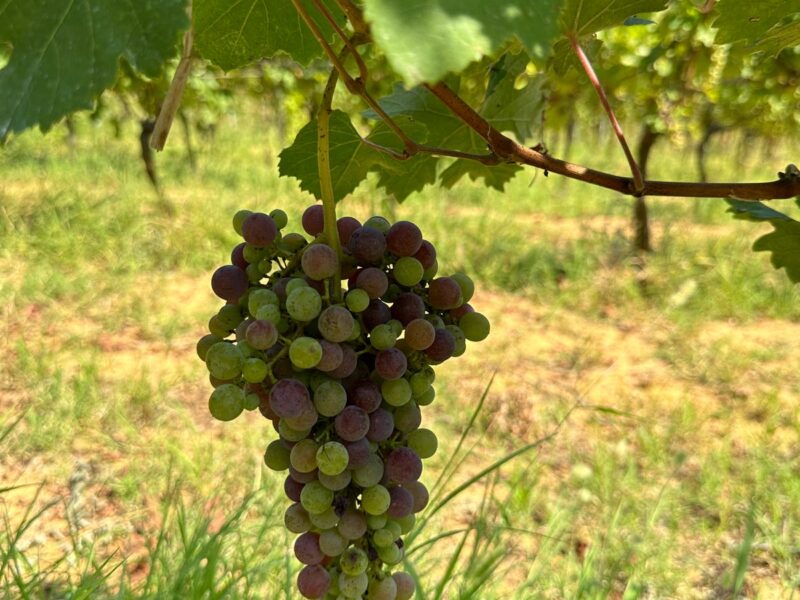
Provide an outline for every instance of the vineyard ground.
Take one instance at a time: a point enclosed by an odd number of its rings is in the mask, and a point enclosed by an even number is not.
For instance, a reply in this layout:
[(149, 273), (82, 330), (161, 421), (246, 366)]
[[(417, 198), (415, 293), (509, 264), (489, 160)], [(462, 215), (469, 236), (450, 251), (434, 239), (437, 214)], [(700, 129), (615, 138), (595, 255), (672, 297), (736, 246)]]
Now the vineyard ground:
[[(730, 598), (736, 590), (749, 598), (792, 598), (800, 589), (800, 295), (765, 257), (748, 250), (760, 228), (731, 220), (718, 201), (659, 200), (652, 203), (656, 252), (643, 262), (628, 251), (630, 201), (552, 177), (527, 173), (513, 181), (506, 196), (466, 184), (445, 192), (425, 192), (394, 208), (366, 185), (342, 205), (343, 212), (362, 217), (375, 212), (416, 221), (439, 248), (443, 270), (473, 272), (481, 290), (474, 301), (494, 322), (491, 339), (439, 369), (437, 400), (424, 415), (440, 434), (442, 449), (425, 470), (429, 483), (437, 479), (490, 380), (486, 403), (463, 447), (470, 451), (446, 487), (451, 489), (503, 455), (556, 429), (556, 423), (575, 407), (551, 441), (472, 485), (446, 505), (416, 542), (446, 531), (469, 530), (438, 541), (437, 552), (414, 551), (418, 573), (436, 588), (461, 535), (467, 540), (452, 577), (441, 588), (441, 598)], [(277, 597), (287, 592), (288, 542), (282, 529), (281, 479), (262, 469), (260, 456), (272, 429), (256, 414), (225, 425), (212, 421), (206, 410), (208, 386), (193, 347), (215, 305), (207, 278), (235, 241), (228, 220), (236, 208), (286, 209), (293, 228), (309, 199), (275, 174), (275, 142), (255, 123), (241, 119), (236, 130), (228, 123), (198, 153), (198, 172), (189, 170), (178, 142), (158, 158), (166, 196), (158, 199), (144, 181), (132, 133), (119, 141), (83, 122), (75, 149), (67, 148), (60, 133), (26, 135), (0, 153), (0, 286), (4, 326), (0, 382), (0, 426), (25, 417), (0, 445), (0, 488), (25, 485), (0, 494), (0, 550), (21, 522), (31, 525), (13, 542), (19, 556), (0, 576), (0, 585), (37, 572), (46, 577), (48, 598), (77, 587), (103, 598), (122, 585), (122, 597), (194, 597), (229, 584), (234, 597)], [(781, 165), (730, 165), (718, 151), (713, 172), (737, 178), (771, 178)], [(684, 166), (666, 146), (654, 158), (650, 173), (656, 177), (686, 176)], [(623, 170), (612, 145), (605, 167)], [(598, 144), (586, 143), (573, 157), (587, 159)]]

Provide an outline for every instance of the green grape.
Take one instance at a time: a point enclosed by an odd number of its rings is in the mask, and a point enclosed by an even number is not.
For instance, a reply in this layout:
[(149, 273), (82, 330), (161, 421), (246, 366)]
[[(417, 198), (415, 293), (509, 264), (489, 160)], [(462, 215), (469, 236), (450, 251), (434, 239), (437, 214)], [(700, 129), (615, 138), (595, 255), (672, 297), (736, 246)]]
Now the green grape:
[(257, 352), (257, 350), (244, 340), (236, 342), (239, 349), (244, 359), (250, 358), (254, 356)]
[(280, 335), (286, 334), (289, 330), (291, 326), (289, 321), (286, 317), (282, 316), (276, 326), (278, 331)]
[(265, 304), (260, 307), (253, 316), (258, 320), (262, 320), (270, 322), (277, 326), (281, 320), (281, 312), (279, 306), (271, 304)]
[(272, 269), (273, 265), (271, 257), (263, 257), (258, 263), (258, 269), (262, 274), (266, 275), (270, 273)]
[(386, 528), (382, 528), (374, 532), (372, 538), (375, 546), (380, 547), (385, 547), (390, 545), (394, 545), (394, 543), (398, 536), (390, 529)]
[(264, 306), (273, 305), (279, 308), (280, 302), (278, 297), (274, 291), (268, 289), (260, 288), (251, 291), (248, 297), (248, 311), (253, 317), (258, 318), (257, 315), (258, 310)]
[(361, 335), (361, 327), (359, 322), (354, 320), (353, 325), (352, 331), (350, 335), (346, 341), (353, 341), (358, 339)]
[(334, 497), (334, 493), (326, 488), (317, 481), (312, 481), (303, 487), (301, 494), (301, 505), (311, 514), (320, 514), (328, 510), (331, 506)]
[(317, 371), (313, 371), (309, 376), (309, 382), (308, 384), (312, 391), (312, 392), (316, 392), (317, 389), (325, 383), (333, 381), (326, 373), (321, 372)]
[(226, 328), (220, 321), (218, 315), (213, 315), (209, 320), (208, 325), (208, 329), (211, 334), (216, 336), (222, 339), (230, 335), (231, 330)]
[(436, 452), (438, 448), (438, 440), (435, 433), (425, 428), (421, 428), (407, 433), (407, 446), (411, 449), (422, 459), (426, 459), (432, 457)]
[(317, 458), (318, 444), (312, 439), (308, 438), (302, 440), (295, 444), (291, 450), (290, 455), (291, 466), (298, 471), (302, 473), (309, 473), (313, 471), (317, 468)]
[(251, 215), (252, 211), (246, 209), (242, 209), (237, 211), (234, 215), (232, 220), (234, 229), (237, 234), (242, 235), (242, 225), (245, 219)]
[(370, 333), (370, 342), (373, 347), (378, 350), (385, 350), (394, 347), (397, 337), (392, 328), (392, 327), (387, 324), (381, 324), (372, 329)]
[(397, 430), (404, 433), (408, 433), (418, 428), (421, 421), (421, 416), (419, 407), (412, 399), (403, 405), (395, 410), (394, 417), (394, 425)]
[(398, 564), (403, 560), (403, 551), (395, 544), (393, 543), (387, 546), (380, 546), (376, 547), (379, 558), (385, 563), (390, 566)]
[(394, 579), (390, 576), (387, 576), (382, 579), (371, 579), (368, 589), (367, 600), (396, 600), (397, 594), (397, 585)]
[(339, 414), (343, 410), (347, 403), (347, 395), (343, 386), (336, 381), (330, 380), (319, 385), (314, 393), (314, 406), (321, 415), (327, 417), (333, 417)]
[(278, 427), (280, 436), (288, 441), (298, 442), (307, 437), (311, 430), (297, 430), (291, 427), (286, 423), (285, 419), (280, 419)]
[(295, 321), (302, 322), (307, 322), (312, 320), (320, 314), (322, 306), (322, 298), (316, 290), (307, 286), (299, 288), (289, 292), (287, 284), (287, 292), (286, 309), (289, 314)]
[(349, 455), (344, 445), (338, 442), (327, 442), (318, 448), (316, 452), (316, 462), (320, 472), (330, 476), (334, 476), (338, 475), (346, 470), (349, 460)]
[(232, 384), (224, 384), (214, 389), (209, 399), (209, 410), (212, 416), (221, 421), (231, 421), (241, 414), (243, 410), (244, 398), (244, 393), (240, 387)]
[(292, 342), (289, 348), (289, 357), (293, 365), (301, 369), (310, 369), (316, 366), (320, 361), (322, 357), (322, 347), (316, 339), (308, 337), (299, 337)]
[(360, 599), (367, 590), (369, 579), (366, 573), (363, 572), (354, 576), (345, 573), (341, 573), (338, 579), (340, 594), (349, 599)]
[(402, 535), (402, 528), (398, 521), (393, 519), (389, 519), (387, 523), (385, 528), (390, 530), (392, 534), (392, 539), (395, 540)]
[(242, 369), (242, 375), (247, 382), (254, 383), (262, 382), (267, 376), (269, 368), (265, 362), (258, 358), (247, 358), (244, 362)]
[(397, 520), (401, 527), (401, 534), (405, 535), (413, 529), (416, 522), (416, 518), (413, 513), (408, 515)]
[(380, 482), (384, 473), (384, 464), (380, 457), (375, 454), (371, 454), (367, 462), (364, 466), (354, 470), (352, 477), (353, 481), (359, 486), (363, 488), (372, 487)]
[(278, 242), (277, 247), (282, 251), (291, 254), (295, 253), (306, 245), (307, 243), (306, 239), (299, 233), (288, 233)]
[(241, 370), (244, 360), (241, 352), (236, 345), (226, 342), (220, 342), (210, 347), (206, 355), (206, 362), (209, 372), (215, 377), (222, 380), (230, 380), (236, 378), (241, 374)]
[(207, 353), (211, 346), (223, 341), (223, 338), (214, 334), (206, 334), (197, 342), (196, 349), (197, 353), (200, 359), (204, 361), (206, 360)]
[(427, 281), (432, 280), (436, 275), (438, 271), (438, 261), (435, 259), (433, 265), (424, 271), (423, 278)]
[(246, 261), (251, 264), (248, 266), (253, 266), (257, 267), (257, 263), (268, 255), (268, 251), (264, 248), (257, 247), (250, 244), (246, 244), (243, 250), (243, 255)]
[(469, 302), (475, 291), (475, 285), (472, 279), (464, 273), (459, 272), (450, 276), (457, 283), (461, 290), (463, 302)]
[(412, 390), (412, 394), (415, 398), (423, 394), (433, 384), (433, 378), (431, 377), (432, 369), (430, 370), (422, 370), (415, 373), (408, 379)]
[(370, 300), (368, 293), (362, 289), (357, 288), (348, 291), (345, 297), (345, 302), (348, 309), (355, 313), (360, 313), (364, 311), (369, 304)]
[(272, 218), (275, 224), (278, 229), (283, 229), (288, 223), (288, 216), (284, 210), (278, 209), (274, 209), (268, 214)]
[(439, 315), (433, 314), (429, 314), (424, 317), (427, 321), (431, 323), (436, 329), (440, 329), (445, 327), (445, 324), (443, 320)]
[(391, 328), (397, 338), (402, 335), (404, 328), (402, 322), (396, 319), (392, 319), (386, 324)]
[(314, 527), (318, 529), (323, 530), (334, 528), (339, 523), (339, 518), (334, 508), (330, 507), (322, 513), (310, 515), (310, 519)]
[(435, 398), (435, 389), (433, 386), (429, 386), (421, 395), (415, 398), (416, 401), (419, 406), (427, 406), (431, 404)]
[(362, 495), (361, 505), (363, 509), (367, 514), (376, 515), (380, 515), (384, 513), (388, 510), (391, 499), (389, 492), (383, 485), (376, 485), (363, 490)]
[(394, 266), (392, 273), (396, 281), (400, 284), (407, 287), (411, 287), (419, 283), (422, 279), (424, 273), (424, 269), (421, 263), (416, 259), (408, 255), (397, 260)]
[(410, 400), (412, 395), (410, 383), (405, 379), (401, 378), (393, 380), (385, 381), (381, 384), (381, 393), (385, 401), (389, 404), (396, 407), (402, 406)]
[(258, 284), (263, 277), (263, 272), (259, 269), (257, 264), (253, 263), (248, 265), (245, 270), (248, 279), (251, 284)]
[(369, 529), (374, 531), (382, 528), (386, 525), (388, 516), (386, 514), (376, 515), (367, 514), (366, 516)]
[(300, 534), (304, 533), (310, 530), (312, 525), (308, 512), (298, 502), (288, 507), (284, 515), (284, 524), (287, 530), (293, 533)]
[(388, 220), (381, 216), (376, 215), (369, 218), (363, 225), (365, 227), (370, 227), (378, 230), (385, 234), (387, 233), (391, 226), (390, 222)]
[(244, 318), (238, 305), (232, 304), (225, 304), (219, 311), (217, 315), (220, 325), (224, 327), (228, 330), (234, 330), (241, 323)]
[(290, 280), (286, 286), (286, 291), (287, 295), (296, 290), (305, 287), (309, 287), (308, 283), (303, 278), (295, 277)]
[(254, 393), (250, 393), (245, 395), (244, 404), (244, 409), (250, 411), (256, 410), (260, 405), (261, 400), (258, 394)]
[(455, 346), (454, 351), (452, 356), (457, 357), (463, 355), (466, 350), (466, 341), (464, 333), (458, 326), (454, 325), (447, 325), (446, 330), (450, 332), (453, 336), (455, 341)]
[(318, 479), (325, 487), (333, 491), (340, 491), (345, 489), (350, 483), (352, 479), (352, 473), (346, 469), (340, 473), (332, 476), (321, 472), (318, 473)]
[(465, 338), (471, 341), (478, 342), (487, 338), (490, 332), (490, 325), (489, 321), (483, 314), (476, 312), (471, 312), (463, 315), (459, 321), (459, 326), (463, 331)]
[(347, 548), (350, 542), (340, 535), (338, 533), (335, 529), (330, 528), (320, 532), (319, 544), (320, 548), (325, 555), (333, 557), (341, 555)]
[(280, 440), (274, 440), (267, 446), (264, 457), (264, 461), (267, 467), (274, 471), (283, 471), (289, 468), (290, 464), (290, 452)]
[(354, 546), (347, 548), (340, 558), (339, 563), (340, 570), (347, 575), (356, 576), (365, 572), (368, 566), (369, 562), (366, 552)]

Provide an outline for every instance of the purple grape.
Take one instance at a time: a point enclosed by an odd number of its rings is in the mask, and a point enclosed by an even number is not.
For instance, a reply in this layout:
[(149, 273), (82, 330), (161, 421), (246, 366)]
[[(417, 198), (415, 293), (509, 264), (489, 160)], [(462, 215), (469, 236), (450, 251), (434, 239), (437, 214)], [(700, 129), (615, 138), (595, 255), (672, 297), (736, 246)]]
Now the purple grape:
[(310, 205), (304, 212), (302, 216), (302, 227), (311, 236), (315, 237), (324, 231), (324, 210), (322, 205)]
[(290, 476), (296, 481), (300, 483), (305, 484), (309, 483), (318, 479), (318, 470), (316, 469), (308, 473), (302, 473), (290, 466), (289, 471)]
[(392, 518), (399, 519), (405, 517), (413, 512), (414, 504), (414, 499), (411, 493), (406, 489), (402, 487), (393, 487), (389, 489), (391, 501), (387, 512), (388, 516)]
[(348, 242), (348, 249), (355, 259), (361, 264), (369, 265), (373, 264), (377, 264), (382, 261), (386, 247), (386, 239), (383, 233), (375, 228), (363, 226), (352, 232), (351, 236)]
[(436, 251), (434, 246), (427, 240), (423, 240), (419, 249), (413, 256), (418, 260), (419, 260), (425, 270), (429, 269), (436, 263)]
[(310, 279), (318, 281), (332, 277), (336, 271), (338, 264), (338, 259), (335, 252), (330, 246), (320, 243), (314, 243), (305, 250), (302, 256), (301, 261), (302, 270)]
[(294, 553), (298, 560), (304, 564), (309, 565), (315, 565), (321, 563), (325, 556), (319, 548), (319, 533), (307, 532), (299, 536), (296, 540), (294, 546)]
[(367, 434), (370, 424), (370, 419), (366, 412), (362, 409), (353, 405), (347, 407), (335, 418), (334, 425), (337, 435), (342, 439), (349, 442), (354, 442), (362, 438)]
[(389, 281), (387, 276), (382, 270), (375, 267), (369, 267), (362, 270), (356, 277), (356, 287), (364, 290), (372, 300), (379, 298), (386, 293), (389, 285)]
[(353, 373), (356, 369), (358, 362), (358, 357), (354, 349), (348, 345), (342, 345), (342, 360), (339, 366), (328, 372), (329, 376), (335, 379), (344, 379)]
[(423, 300), (417, 295), (411, 292), (404, 292), (397, 297), (393, 303), (391, 309), (391, 317), (399, 321), (405, 326), (414, 320), (423, 318), (425, 315), (425, 305)]
[(463, 301), (461, 289), (455, 279), (448, 277), (440, 277), (431, 281), (428, 288), (428, 301), (431, 306), (438, 310), (448, 310), (456, 308), (461, 305)]
[(364, 466), (368, 463), (371, 452), (371, 448), (369, 443), (365, 437), (354, 442), (345, 444), (349, 457), (348, 469), (354, 469), (359, 468)]
[(337, 527), (338, 532), (344, 537), (349, 540), (356, 540), (364, 536), (367, 530), (367, 523), (366, 518), (363, 512), (359, 511), (352, 507), (348, 507), (341, 516), (340, 521)]
[(455, 350), (455, 338), (450, 332), (442, 328), (436, 329), (434, 341), (424, 352), (431, 360), (437, 362), (442, 362), (452, 357)]
[(418, 428), (421, 423), (421, 412), (419, 406), (413, 401), (409, 401), (395, 410), (394, 416), (396, 429), (404, 433), (408, 433)]
[(256, 320), (249, 324), (245, 332), (245, 340), (254, 348), (258, 350), (265, 350), (274, 346), (278, 339), (279, 334), (276, 328), (272, 322), (264, 320)]
[(380, 408), (369, 415), (370, 425), (367, 434), (367, 439), (373, 442), (381, 442), (389, 439), (394, 430), (394, 417), (389, 411)]
[(304, 484), (297, 481), (289, 475), (286, 478), (284, 482), (284, 491), (287, 497), (291, 500), (295, 502), (300, 502), (300, 494), (304, 486)]
[(422, 462), (418, 455), (411, 449), (404, 447), (400, 447), (392, 451), (388, 456), (386, 460), (386, 473), (390, 481), (401, 484), (407, 483), (418, 480), (422, 471)]
[(236, 266), (243, 270), (250, 264), (245, 260), (243, 251), (246, 244), (247, 243), (243, 242), (235, 246), (231, 254), (231, 263)]
[(247, 292), (249, 285), (249, 281), (247, 275), (244, 270), (234, 265), (224, 265), (216, 270), (212, 276), (211, 283), (212, 289), (217, 296), (231, 303), (237, 303), (243, 294)]
[(429, 501), (429, 493), (425, 485), (418, 481), (405, 483), (403, 487), (409, 491), (413, 497), (413, 512), (418, 513), (425, 509)]
[(367, 413), (371, 413), (380, 407), (382, 400), (380, 389), (378, 385), (371, 381), (367, 380), (356, 383), (347, 393), (352, 404), (361, 408)]
[(332, 371), (337, 368), (342, 364), (343, 356), (343, 352), (342, 347), (338, 344), (330, 342), (326, 340), (319, 340), (323, 352), (322, 357), (316, 367), (319, 371), (327, 372)]
[(288, 277), (280, 277), (275, 283), (272, 288), (282, 304), (285, 304), (287, 297), (286, 288), (287, 284), (292, 280)]
[(421, 231), (415, 224), (408, 221), (399, 221), (392, 225), (386, 234), (386, 245), (388, 250), (397, 257), (412, 256), (419, 251), (423, 241)]
[(330, 576), (327, 570), (319, 565), (309, 565), (302, 569), (298, 575), (297, 582), (298, 589), (304, 598), (311, 599), (318, 599), (322, 598), (326, 595), (330, 585)]
[(278, 233), (278, 229), (276, 223), (269, 215), (262, 213), (252, 213), (246, 218), (242, 224), (242, 234), (246, 242), (257, 247), (267, 247), (274, 241)]
[(378, 299), (371, 300), (368, 306), (361, 314), (364, 324), (368, 330), (371, 330), (378, 325), (386, 323), (391, 320), (392, 316), (390, 309), (385, 303)]
[(379, 376), (385, 380), (393, 380), (401, 378), (407, 369), (407, 360), (403, 352), (396, 348), (392, 348), (378, 352), (375, 358), (375, 369)]
[(353, 231), (361, 227), (361, 223), (353, 217), (349, 216), (345, 216), (337, 219), (337, 228), (340, 240), (343, 247), (347, 247)]
[(465, 314), (475, 312), (475, 310), (469, 303), (465, 303), (460, 306), (456, 308), (449, 311), (449, 315), (451, 319), (457, 323)]
[(270, 406), (273, 412), (281, 418), (295, 418), (306, 412), (310, 409), (313, 410), (310, 395), (305, 385), (296, 379), (282, 379), (273, 386), (270, 392)]

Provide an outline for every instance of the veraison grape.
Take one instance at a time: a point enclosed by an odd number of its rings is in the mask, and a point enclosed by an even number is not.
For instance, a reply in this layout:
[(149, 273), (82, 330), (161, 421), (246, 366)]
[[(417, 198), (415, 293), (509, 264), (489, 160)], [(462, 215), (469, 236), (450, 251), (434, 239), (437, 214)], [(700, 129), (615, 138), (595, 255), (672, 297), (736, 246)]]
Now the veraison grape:
[[(346, 215), (326, 230), (323, 207), (317, 203), (302, 214), (303, 234), (285, 231), (289, 218), (281, 208), (266, 212), (239, 210), (233, 218), (234, 229), (243, 239), (230, 252), (230, 263), (218, 268), (211, 277), (212, 291), (226, 303), (209, 320), (208, 331), (197, 343), (197, 354), (206, 364), (214, 388), (207, 403), (212, 417), (227, 422), (247, 411), (271, 420), (278, 437), (267, 443), (263, 461), (268, 469), (287, 473), (282, 489), (289, 501), (284, 517), (285, 528), (296, 536), (293, 553), (304, 566), (296, 579), (302, 598), (382, 600), (410, 600), (416, 591), (413, 577), (397, 568), (406, 556), (402, 537), (414, 527), (414, 515), (424, 510), (430, 498), (423, 478), (423, 460), (432, 457), (439, 446), (435, 433), (423, 427), (422, 408), (435, 400), (433, 366), (463, 353), (469, 343), (483, 341), (490, 333), (489, 320), (473, 308), (475, 284), (466, 274), (439, 275), (436, 250), (414, 223), (373, 216), (362, 223)], [(337, 233), (342, 251), (337, 255), (335, 240), (328, 237)]]

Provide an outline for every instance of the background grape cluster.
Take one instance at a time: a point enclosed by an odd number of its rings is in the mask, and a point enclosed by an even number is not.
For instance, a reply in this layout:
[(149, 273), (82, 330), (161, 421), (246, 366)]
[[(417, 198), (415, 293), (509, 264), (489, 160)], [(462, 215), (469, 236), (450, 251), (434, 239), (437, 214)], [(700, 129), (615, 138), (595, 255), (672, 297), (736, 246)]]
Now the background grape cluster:
[[(362, 224), (353, 217), (340, 217), (335, 226), (343, 249), (340, 257), (326, 241), (322, 205), (313, 205), (303, 213), (302, 224), (312, 243), (299, 233), (282, 233), (289, 219), (280, 208), (268, 214), (241, 210), (233, 218), (234, 229), (245, 239), (232, 250), (231, 263), (214, 271), (211, 289), (227, 303), (209, 320), (209, 333), (200, 339), (196, 350), (208, 367), (213, 388), (208, 409), (219, 420), (230, 421), (246, 410), (257, 410), (272, 422), (279, 437), (267, 446), (264, 459), (269, 469), (288, 472), (283, 489), (292, 503), (285, 512), (285, 527), (298, 535), (294, 547), (295, 557), (305, 565), (296, 582), (304, 598), (367, 598), (373, 600), (406, 600), (414, 594), (414, 580), (406, 572), (390, 570), (405, 559), (402, 535), (409, 532), (430, 498), (420, 479), (424, 460), (437, 452), (436, 434), (421, 426), (421, 408), (434, 401), (434, 365), (464, 353), (467, 341), (482, 341), (489, 333), (489, 321), (468, 303), (474, 292), (473, 281), (462, 273), (437, 278), (436, 250), (413, 223), (404, 220), (392, 224), (377, 215)], [(347, 293), (340, 293), (340, 281), (346, 281)]]

